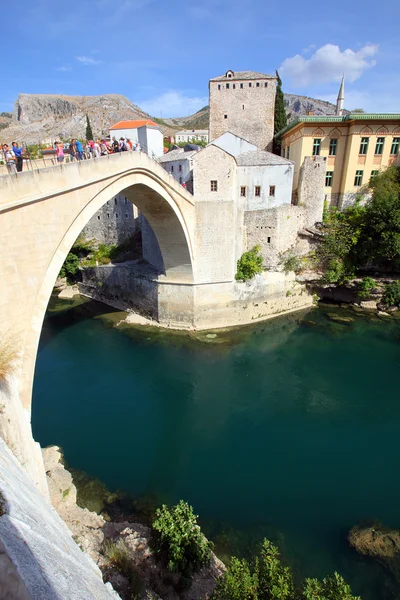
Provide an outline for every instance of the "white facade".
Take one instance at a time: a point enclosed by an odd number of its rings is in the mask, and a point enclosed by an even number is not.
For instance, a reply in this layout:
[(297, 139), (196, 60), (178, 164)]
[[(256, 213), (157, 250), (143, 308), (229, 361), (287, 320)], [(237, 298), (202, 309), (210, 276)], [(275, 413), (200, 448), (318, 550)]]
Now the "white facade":
[(159, 161), (163, 168), (168, 172), (180, 183), (185, 183), (187, 184), (192, 181), (193, 157), (197, 151), (184, 151), (183, 148), (168, 152), (161, 157)]
[(189, 142), (196, 143), (196, 141), (203, 141), (208, 143), (209, 137), (208, 130), (183, 130), (175, 133), (175, 139), (176, 143), (184, 142), (188, 143)]
[(164, 148), (163, 143), (163, 135), (160, 129), (156, 126), (145, 125), (135, 128), (120, 128), (110, 129), (110, 138), (115, 137), (118, 141), (121, 137), (132, 140), (133, 145), (139, 142), (141, 149), (152, 157), (158, 157), (163, 155)]
[(247, 152), (254, 151), (258, 150), (257, 146), (240, 137), (229, 132), (226, 132), (219, 137), (212, 141), (212, 144), (220, 148), (235, 157), (242, 153)]
[(272, 208), (291, 203), (294, 167), (289, 165), (248, 165), (240, 166), (240, 158), (239, 156), (237, 170), (237, 184), (239, 196), (244, 203), (245, 210), (260, 210)]

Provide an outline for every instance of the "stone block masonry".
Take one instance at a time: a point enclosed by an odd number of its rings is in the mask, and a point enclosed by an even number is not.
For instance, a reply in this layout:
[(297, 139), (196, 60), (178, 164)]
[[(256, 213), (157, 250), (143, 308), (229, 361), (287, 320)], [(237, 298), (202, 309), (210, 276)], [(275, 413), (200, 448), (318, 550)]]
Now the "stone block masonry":
[(138, 226), (138, 209), (122, 194), (117, 194), (103, 205), (89, 221), (82, 231), (82, 236), (87, 239), (95, 239), (97, 242), (109, 245), (114, 244), (118, 245), (122, 243), (134, 233)]
[(228, 77), (218, 78), (210, 80), (209, 87), (210, 121), (209, 137), (210, 141), (226, 132), (230, 132), (254, 144), (262, 150), (272, 150), (272, 142), (274, 131), (274, 112), (276, 89), (276, 77), (263, 75), (254, 73), (254, 77), (250, 79), (240, 79), (238, 74), (234, 74), (230, 79), (228, 71)]
[(323, 217), (326, 168), (326, 157), (320, 156), (313, 156), (311, 157), (305, 157), (300, 171), (298, 187), (298, 205), (306, 208), (306, 214), (304, 224), (305, 228), (314, 226), (316, 222), (321, 222)]

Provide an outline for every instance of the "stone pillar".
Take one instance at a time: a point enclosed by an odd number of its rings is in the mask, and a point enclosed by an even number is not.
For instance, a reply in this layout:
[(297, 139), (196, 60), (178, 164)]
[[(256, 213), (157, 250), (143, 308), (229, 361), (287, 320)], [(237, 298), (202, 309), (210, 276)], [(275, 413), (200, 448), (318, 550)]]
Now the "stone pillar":
[(298, 205), (302, 206), (306, 208), (306, 212), (304, 224), (305, 227), (313, 227), (316, 222), (321, 222), (323, 217), (325, 194), (326, 157), (318, 156), (306, 157), (300, 170), (299, 179), (297, 190), (298, 196)]

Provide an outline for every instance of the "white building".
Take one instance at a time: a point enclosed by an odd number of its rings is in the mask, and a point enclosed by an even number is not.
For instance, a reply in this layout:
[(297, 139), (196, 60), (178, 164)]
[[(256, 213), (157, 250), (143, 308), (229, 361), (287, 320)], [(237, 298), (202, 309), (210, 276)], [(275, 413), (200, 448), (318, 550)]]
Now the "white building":
[(191, 193), (193, 189), (192, 184), (193, 160), (193, 156), (199, 151), (180, 148), (178, 148), (167, 153), (158, 159), (163, 168), (168, 172), (181, 184), (185, 183), (187, 188)]
[(142, 151), (146, 152), (149, 156), (156, 157), (162, 156), (164, 151), (163, 134), (158, 125), (154, 122), (148, 119), (146, 120), (141, 120), (121, 121), (115, 124), (110, 127), (110, 139), (114, 137), (118, 140), (122, 137), (131, 140), (134, 146), (137, 142), (140, 144)]
[(196, 141), (200, 141), (208, 143), (209, 138), (209, 134), (208, 130), (183, 130), (175, 133), (175, 139), (176, 143), (184, 142), (189, 143), (187, 142), (196, 143)]

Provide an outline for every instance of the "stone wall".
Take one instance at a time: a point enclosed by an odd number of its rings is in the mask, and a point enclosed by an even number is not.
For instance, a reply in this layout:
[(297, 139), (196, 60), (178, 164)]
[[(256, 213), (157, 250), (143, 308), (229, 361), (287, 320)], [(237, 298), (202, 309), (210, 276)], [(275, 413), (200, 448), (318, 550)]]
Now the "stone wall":
[[(248, 141), (255, 144), (257, 148), (271, 150), (274, 128), (274, 112), (276, 89), (276, 78), (249, 81), (229, 80), (210, 81), (209, 88), (210, 120), (210, 141), (228, 131), (243, 138)], [(241, 90), (240, 84), (244, 84)]]
[(94, 239), (100, 243), (109, 245), (114, 244), (121, 244), (134, 233), (138, 226), (138, 209), (122, 194), (118, 194), (106, 202), (95, 214), (89, 221), (82, 231), (82, 236), (88, 239)]
[(317, 222), (322, 222), (325, 196), (326, 157), (320, 156), (309, 156), (304, 158), (303, 164), (300, 170), (299, 179), (297, 190), (297, 204), (307, 209), (304, 226), (311, 227)]
[(244, 219), (246, 235), (246, 251), (257, 245), (260, 246), (260, 252), (263, 257), (263, 267), (272, 270), (278, 267), (282, 260), (282, 254), (295, 247), (298, 240), (298, 232), (304, 225), (306, 210), (302, 207), (287, 204), (281, 206), (265, 210), (251, 211), (245, 211), (244, 215)]
[(103, 584), (100, 570), (90, 558), (76, 544), (69, 529), (49, 503), (40, 493), (28, 475), (24, 472), (4, 441), (0, 438), (0, 597), (9, 600), (116, 600), (120, 597), (113, 590), (110, 584)]

